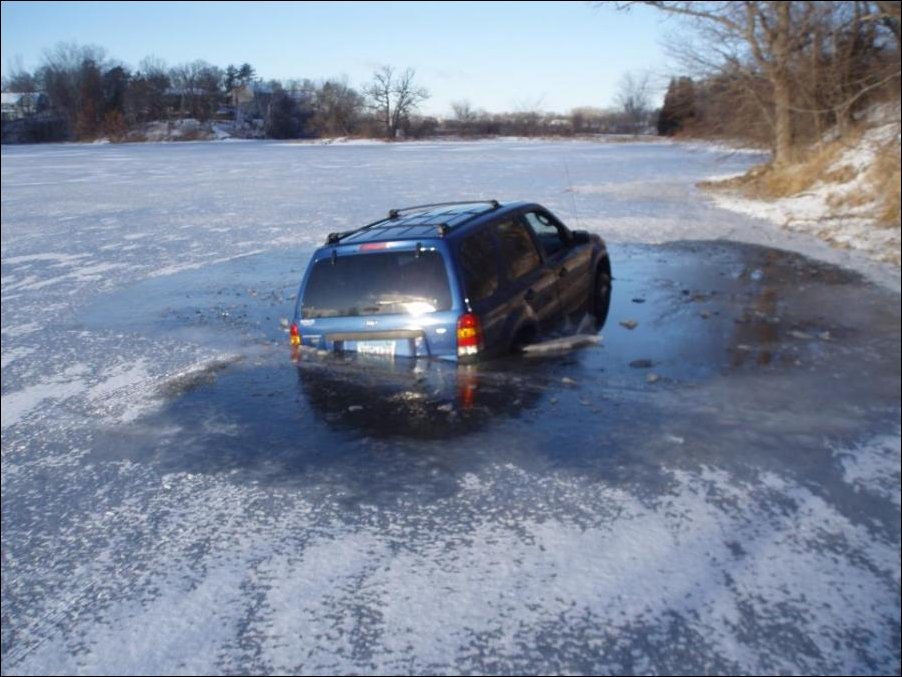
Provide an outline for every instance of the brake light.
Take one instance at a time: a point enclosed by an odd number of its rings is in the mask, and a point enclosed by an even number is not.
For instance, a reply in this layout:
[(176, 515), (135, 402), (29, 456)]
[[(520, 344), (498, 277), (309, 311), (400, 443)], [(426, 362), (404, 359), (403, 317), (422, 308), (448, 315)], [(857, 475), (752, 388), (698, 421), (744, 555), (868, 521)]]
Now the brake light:
[(457, 325), (457, 334), (458, 356), (473, 355), (477, 354), (482, 347), (483, 343), (481, 324), (478, 317), (475, 314), (467, 313), (459, 317)]
[(290, 342), (292, 346), (300, 345), (301, 339), (298, 327), (296, 323), (292, 323), (289, 330), (290, 338)]

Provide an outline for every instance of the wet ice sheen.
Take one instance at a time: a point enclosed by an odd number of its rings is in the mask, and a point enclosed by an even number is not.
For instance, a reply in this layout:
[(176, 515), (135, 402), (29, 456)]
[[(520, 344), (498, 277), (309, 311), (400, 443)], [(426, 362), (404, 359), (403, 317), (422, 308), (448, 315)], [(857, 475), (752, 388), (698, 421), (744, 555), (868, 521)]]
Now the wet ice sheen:
[[(579, 213), (635, 240), (717, 236), (751, 224), (703, 204), (687, 188), (691, 179), (749, 161), (668, 147), (543, 144), (539, 155), (526, 144), (335, 148), (196, 144), (181, 146), (3, 148), (3, 673), (266, 672), (779, 672), (870, 673), (896, 670), (899, 662), (899, 298), (851, 273), (772, 249), (700, 241), (659, 246), (613, 243), (614, 299), (602, 342), (573, 350), (462, 370), (445, 365), (312, 356), (290, 363), (281, 326), (313, 242), (373, 216), (374, 198), (417, 204), (423, 175), (440, 186), (534, 197), (567, 216), (565, 186), (554, 178), (564, 154), (579, 186), (619, 181), (621, 190), (577, 193)], [(98, 179), (75, 190), (64, 180), (87, 173)], [(642, 185), (655, 176), (655, 200)], [(95, 160), (116, 157), (115, 170)]]

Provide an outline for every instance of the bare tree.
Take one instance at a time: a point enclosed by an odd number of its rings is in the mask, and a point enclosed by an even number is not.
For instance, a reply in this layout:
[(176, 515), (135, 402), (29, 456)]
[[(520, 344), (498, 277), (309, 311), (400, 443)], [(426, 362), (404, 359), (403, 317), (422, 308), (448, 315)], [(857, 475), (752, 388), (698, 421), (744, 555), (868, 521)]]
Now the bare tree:
[[(743, 137), (758, 137), (762, 124), (769, 127), (769, 143), (774, 150), (776, 163), (789, 160), (794, 146), (821, 138), (826, 128), (836, 123), (841, 134), (851, 125), (855, 113), (882, 96), (899, 92), (898, 2), (817, 2), (813, 0), (796, 0), (792, 2), (761, 2), (707, 3), (697, 2), (647, 3), (691, 20), (692, 32), (670, 42), (668, 51), (702, 83), (716, 83), (716, 87), (705, 86), (701, 104), (705, 129), (715, 126), (740, 132)], [(737, 120), (714, 119), (712, 105)], [(722, 20), (698, 17), (698, 13), (723, 12)], [(725, 100), (716, 102), (704, 98), (717, 93)], [(621, 8), (634, 3), (620, 3)]]
[[(853, 2), (849, 3), (832, 3), (821, 7), (822, 22), (816, 27), (812, 43), (808, 50), (809, 69), (801, 68), (796, 81), (797, 90), (807, 94), (804, 106), (818, 121), (826, 113), (831, 114), (843, 134), (851, 125), (854, 113), (868, 93), (894, 79), (899, 81), (898, 38), (898, 13), (895, 19), (879, 7), (881, 3)], [(881, 28), (889, 29), (893, 35), (896, 48), (894, 57), (888, 59)], [(893, 4), (898, 12), (899, 3), (883, 3), (887, 11), (892, 8), (885, 6)]]
[(639, 74), (627, 73), (620, 80), (616, 97), (617, 104), (623, 113), (633, 134), (641, 132), (647, 125), (651, 107), (649, 77), (648, 73)]
[(572, 109), (570, 113), (570, 125), (573, 133), (577, 134), (592, 133), (600, 133), (607, 131), (612, 113), (604, 109), (590, 106), (581, 106)]
[(476, 117), (476, 113), (469, 100), (460, 100), (451, 103), (452, 110), (455, 120), (464, 125), (471, 123)]
[[(792, 158), (794, 143), (792, 116), (793, 81), (791, 71), (792, 58), (807, 44), (818, 17), (819, 3), (791, 0), (783, 2), (745, 0), (741, 2), (669, 2), (649, 0), (641, 3), (670, 14), (693, 19), (700, 29), (708, 49), (735, 68), (742, 67), (748, 72), (749, 65), (763, 75), (771, 88), (774, 160), (778, 164), (789, 162)], [(637, 3), (619, 3), (621, 9)]]
[(545, 94), (539, 94), (533, 98), (525, 97), (514, 102), (514, 111), (506, 115), (511, 134), (527, 136), (536, 136), (542, 132), (542, 124), (544, 113)]
[(64, 118), (71, 133), (87, 138), (94, 135), (103, 109), (103, 94), (101, 82), (101, 70), (106, 67), (105, 50), (96, 46), (83, 46), (76, 43), (59, 43), (54, 48), (45, 51), (37, 79), (42, 89), (49, 99), (51, 108)]
[(877, 0), (875, 3), (878, 11), (874, 14), (875, 19), (879, 21), (890, 30), (894, 37), (898, 52), (900, 43), (900, 25), (902, 25), (902, 3), (897, 0)]
[(414, 84), (415, 70), (409, 67), (398, 74), (392, 66), (384, 66), (374, 73), (372, 83), (363, 90), (369, 100), (369, 104), (381, 121), (387, 138), (396, 138), (399, 132), (420, 103), (429, 98), (428, 90)]
[(475, 130), (476, 123), (479, 117), (479, 114), (468, 100), (460, 100), (451, 103), (452, 114), (454, 119), (456, 132), (463, 135), (472, 134)]
[(38, 91), (37, 84), (34, 75), (25, 69), (21, 55), (17, 55), (8, 62), (9, 77), (5, 79), (3, 87), (4, 91), (29, 93)]
[(155, 56), (149, 56), (142, 59), (137, 70), (131, 79), (125, 94), (125, 115), (129, 124), (164, 119), (167, 110), (166, 99), (166, 93), (170, 86), (170, 80), (165, 62)]
[(339, 79), (327, 79), (315, 88), (314, 97), (315, 104), (314, 127), (319, 134), (328, 135), (348, 135), (355, 131), (363, 105), (363, 97), (354, 89), (350, 86), (345, 78)]
[(174, 92), (179, 97), (181, 114), (203, 121), (208, 120), (214, 113), (221, 95), (221, 88), (223, 80), (223, 73), (219, 68), (201, 60), (178, 65), (172, 68), (169, 74)]

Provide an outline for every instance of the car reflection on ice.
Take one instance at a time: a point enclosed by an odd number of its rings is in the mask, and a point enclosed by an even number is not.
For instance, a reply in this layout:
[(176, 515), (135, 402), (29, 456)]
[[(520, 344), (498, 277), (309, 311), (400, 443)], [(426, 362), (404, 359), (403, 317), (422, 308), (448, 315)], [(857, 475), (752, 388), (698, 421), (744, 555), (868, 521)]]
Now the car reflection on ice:
[(544, 391), (542, 375), (546, 370), (538, 364), (528, 378), (510, 371), (504, 363), (494, 363), (491, 368), (481, 365), (459, 365), (432, 360), (403, 359), (363, 354), (319, 354), (315, 351), (294, 349), (293, 354), (301, 389), (311, 408), (329, 425), (354, 428), (366, 435), (376, 437), (400, 436), (431, 439), (445, 438), (466, 433), (482, 426), (498, 415), (515, 417), (538, 404)]

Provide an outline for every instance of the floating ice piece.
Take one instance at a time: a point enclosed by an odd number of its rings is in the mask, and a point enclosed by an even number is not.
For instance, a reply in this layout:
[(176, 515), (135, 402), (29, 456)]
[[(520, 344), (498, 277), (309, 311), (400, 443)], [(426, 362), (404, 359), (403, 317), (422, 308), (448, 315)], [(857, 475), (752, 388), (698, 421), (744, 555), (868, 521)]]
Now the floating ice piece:
[(595, 334), (578, 334), (570, 336), (562, 337), (527, 345), (523, 347), (523, 351), (527, 354), (535, 354), (551, 352), (565, 351), (587, 346), (600, 344), (601, 339), (600, 335)]

